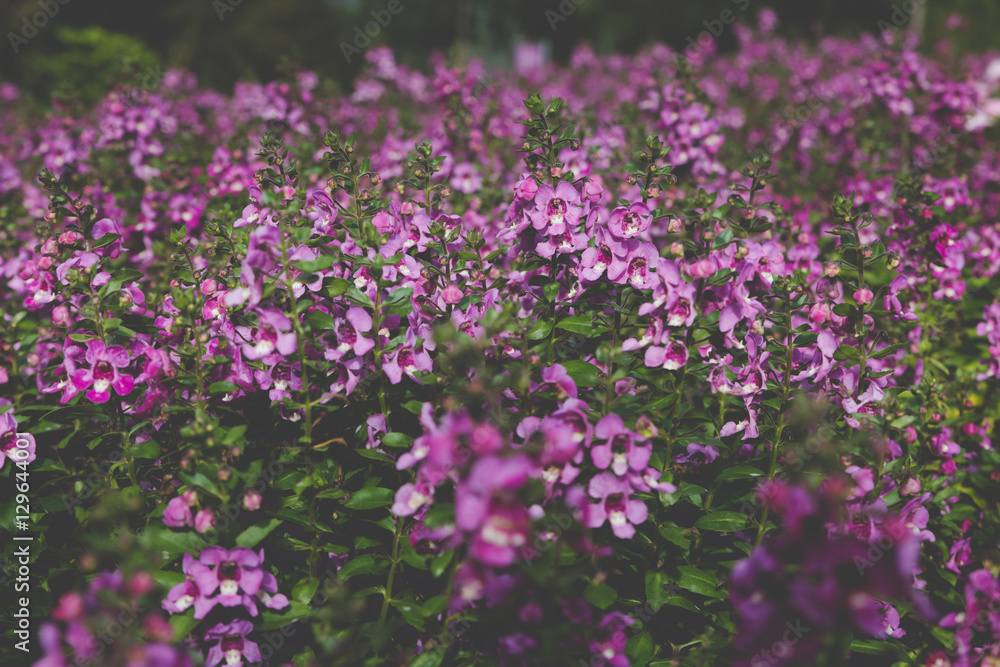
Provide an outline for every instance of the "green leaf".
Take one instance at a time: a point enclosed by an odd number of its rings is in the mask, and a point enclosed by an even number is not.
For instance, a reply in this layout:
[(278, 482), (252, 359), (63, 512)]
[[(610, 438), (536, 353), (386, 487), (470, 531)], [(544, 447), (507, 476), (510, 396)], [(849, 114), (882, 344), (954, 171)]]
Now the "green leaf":
[(758, 469), (748, 466), (737, 466), (725, 469), (716, 477), (717, 481), (725, 481), (750, 479), (762, 476), (764, 473)]
[(107, 233), (95, 241), (93, 245), (92, 244), (92, 249), (96, 249), (105, 247), (112, 244), (117, 240), (121, 238), (121, 235), (112, 233)]
[(609, 585), (603, 583), (599, 584), (595, 584), (591, 583), (584, 589), (583, 596), (586, 601), (602, 610), (606, 609), (612, 605), (617, 600), (618, 596), (617, 591)]
[(596, 387), (602, 373), (601, 369), (591, 363), (576, 359), (561, 362), (567, 373), (574, 381), (578, 387)]
[(377, 487), (365, 487), (354, 493), (350, 498), (341, 501), (344, 506), (353, 509), (373, 509), (388, 506), (392, 504), (395, 493), (392, 489)]
[(271, 518), (269, 521), (252, 525), (246, 529), (236, 537), (235, 541), (237, 546), (250, 548), (254, 547), (266, 537), (270, 533), (282, 523), (281, 519), (275, 518)]
[(291, 262), (294, 267), (306, 273), (310, 273), (323, 270), (331, 266), (336, 259), (330, 255), (324, 255), (312, 260), (300, 260)]
[(576, 333), (586, 335), (591, 333), (593, 329), (593, 323), (591, 314), (587, 313), (565, 318), (559, 321), (555, 327)]
[(714, 574), (692, 566), (681, 566), (677, 569), (682, 573), (676, 584), (681, 588), (705, 596), (718, 598), (725, 597), (726, 593), (720, 586), (718, 579)]
[(413, 443), (414, 439), (412, 436), (399, 432), (390, 432), (381, 437), (381, 444), (388, 447), (408, 447)]
[(335, 327), (335, 322), (332, 316), (327, 312), (317, 309), (309, 313), (306, 319), (307, 324), (313, 329), (322, 330), (333, 330)]
[(422, 653), (409, 662), (410, 667), (439, 667), (443, 662), (445, 655), (445, 649), (436, 649)]
[(340, 570), (338, 574), (341, 578), (346, 579), (352, 576), (360, 574), (369, 574), (381, 571), (388, 563), (387, 559), (368, 553), (370, 554), (364, 554), (348, 561)]
[(695, 527), (701, 530), (709, 530), (721, 532), (735, 532), (741, 530), (746, 526), (747, 520), (746, 515), (738, 512), (724, 511), (717, 511), (702, 517), (696, 521)]
[(855, 360), (860, 358), (858, 350), (854, 347), (849, 345), (840, 345), (835, 352), (833, 356), (834, 359), (839, 361), (846, 360)]
[(527, 332), (527, 335), (530, 340), (542, 340), (548, 337), (552, 330), (553, 326), (550, 320), (540, 319), (531, 324)]
[(672, 523), (667, 523), (659, 528), (659, 532), (662, 537), (673, 544), (685, 550), (689, 547), (690, 542), (676, 525)]
[(331, 298), (339, 296), (345, 293), (353, 285), (350, 281), (343, 278), (328, 278), (324, 280), (324, 284), (322, 291), (326, 296)]
[(239, 391), (239, 387), (234, 383), (227, 381), (218, 381), (213, 383), (209, 386), (208, 390), (210, 394), (225, 394)]
[(446, 571), (454, 555), (454, 550), (448, 549), (443, 551), (431, 561), (430, 568), (431, 574), (436, 578), (440, 578), (442, 574)]
[(655, 647), (654, 642), (649, 632), (643, 632), (629, 639), (626, 648), (626, 655), (632, 660), (631, 664), (640, 665), (647, 665), (654, 655)]
[(429, 528), (436, 528), (453, 524), (455, 520), (455, 516), (454, 505), (450, 503), (441, 503), (435, 502), (426, 514), (424, 521), (425, 525)]
[(319, 577), (307, 577), (302, 579), (292, 588), (291, 599), (308, 605), (314, 597), (318, 589), (320, 582)]
[(645, 576), (645, 589), (646, 599), (650, 606), (653, 612), (657, 612), (666, 602), (671, 595), (665, 587), (669, 582), (669, 578), (665, 572), (655, 571), (648, 571)]
[(173, 632), (173, 642), (178, 643), (189, 635), (194, 628), (198, 625), (200, 621), (195, 619), (192, 614), (175, 614), (169, 619), (169, 623)]
[(267, 611), (262, 611), (261, 616), (255, 621), (255, 629), (259, 631), (272, 630), (290, 625), (297, 621), (311, 616), (312, 611), (309, 605), (296, 601), (291, 601), (288, 607), (279, 612)]
[(891, 344), (869, 355), (869, 359), (881, 359), (894, 353), (908, 343), (900, 342), (898, 343)]
[(203, 549), (208, 546), (205, 540), (198, 534), (191, 532), (174, 532), (168, 529), (158, 530), (150, 536), (148, 531), (144, 536), (148, 536), (152, 547), (157, 551), (167, 552), (168, 556), (172, 558), (184, 553), (199, 553)]
[(152, 440), (146, 440), (146, 441), (135, 443), (129, 446), (128, 451), (134, 458), (154, 459), (160, 457), (161, 453), (159, 444)]

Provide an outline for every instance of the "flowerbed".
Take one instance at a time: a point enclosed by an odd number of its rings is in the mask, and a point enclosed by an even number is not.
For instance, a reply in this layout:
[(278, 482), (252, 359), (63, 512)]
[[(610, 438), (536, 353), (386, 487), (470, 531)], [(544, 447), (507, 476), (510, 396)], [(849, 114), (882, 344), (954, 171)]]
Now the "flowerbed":
[[(739, 51), (684, 60), (660, 46), (627, 58), (577, 50), (570, 65), (508, 75), (438, 60), (428, 76), (399, 65), (385, 49), (367, 51), (368, 68), (348, 97), (328, 94), (308, 72), (291, 82), (237, 86), (231, 97), (199, 89), (189, 74), (172, 72), (149, 94), (112, 93), (95, 109), (34, 110), (5, 85), (0, 167), (2, 274), (0, 474), (10, 492), (0, 508), (4, 533), (31, 537), (31, 659), (37, 665), (671, 665), (735, 664), (1000, 665), (1000, 585), (996, 566), (1000, 460), (991, 444), (1000, 353), (1000, 307), (994, 299), (1000, 258), (996, 60), (924, 56), (892, 41), (827, 39), (811, 49), (775, 38), (766, 13), (757, 31), (734, 25)], [(8, 581), (14, 586), (19, 542), (6, 539)], [(18, 626), (13, 600), (3, 618)]]

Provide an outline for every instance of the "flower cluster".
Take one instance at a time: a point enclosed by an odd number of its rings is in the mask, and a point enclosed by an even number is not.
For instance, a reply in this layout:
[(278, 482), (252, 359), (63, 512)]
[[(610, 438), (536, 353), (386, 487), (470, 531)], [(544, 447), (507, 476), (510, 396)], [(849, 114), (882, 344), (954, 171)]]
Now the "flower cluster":
[[(982, 56), (924, 55), (904, 40), (825, 38), (812, 48), (777, 37), (772, 13), (762, 11), (758, 27), (732, 26), (738, 49), (684, 60), (661, 44), (624, 57), (577, 49), (568, 68), (536, 62), (531, 71), (489, 73), (483, 63), (434, 58), (421, 73), (374, 47), (351, 95), (330, 95), (312, 72), (219, 95), (176, 70), (139, 101), (112, 92), (92, 110), (59, 107), (43, 115), (0, 110), (0, 387), (0, 475), (17, 475), (12, 454), (31, 463), (31, 517), (43, 550), (34, 566), (55, 591), (98, 555), (120, 563), (130, 534), (152, 555), (133, 580), (172, 617), (173, 635), (158, 621), (106, 647), (105, 664), (174, 664), (200, 651), (209, 664), (599, 664), (800, 662), (836, 652), (968, 662), (994, 659), (996, 492), (1000, 463), (992, 443), (1000, 412), (990, 399), (1000, 381), (1000, 226), (997, 61)], [(92, 623), (107, 615), (103, 592), (124, 595), (130, 581), (104, 577), (86, 597), (70, 593), (46, 614), (43, 664), (60, 664), (66, 643), (79, 658), (94, 656)], [(264, 633), (294, 627), (302, 641), (263, 644)]]

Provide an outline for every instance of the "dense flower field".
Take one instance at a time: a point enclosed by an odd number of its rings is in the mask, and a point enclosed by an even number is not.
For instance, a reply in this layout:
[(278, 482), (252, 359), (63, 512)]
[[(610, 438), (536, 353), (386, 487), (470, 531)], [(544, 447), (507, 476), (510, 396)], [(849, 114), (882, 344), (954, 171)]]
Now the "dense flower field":
[[(626, 58), (577, 50), (570, 64), (489, 73), (481, 63), (434, 62), (429, 75), (408, 69), (375, 47), (351, 94), (332, 95), (307, 71), (283, 83), (239, 85), (229, 96), (199, 88), (189, 73), (170, 71), (154, 91), (123, 84), (95, 108), (35, 108), (11, 85), (0, 86), (0, 404), (0, 526), (3, 530), (5, 653), (14, 664), (67, 665), (746, 665), (1000, 665), (1000, 458), (992, 444), (1000, 363), (1000, 133), (1000, 59), (921, 55), (898, 39), (825, 39), (813, 48), (780, 40), (766, 12), (757, 28), (733, 27), (740, 49), (722, 56), (707, 47), (685, 59), (660, 46)], [(28, 595), (32, 621), (19, 621)]]

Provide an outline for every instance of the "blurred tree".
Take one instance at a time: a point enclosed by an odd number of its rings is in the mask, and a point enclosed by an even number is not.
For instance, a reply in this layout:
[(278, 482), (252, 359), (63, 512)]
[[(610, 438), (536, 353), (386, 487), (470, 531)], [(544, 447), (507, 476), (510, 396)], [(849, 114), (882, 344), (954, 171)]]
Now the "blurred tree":
[[(57, 88), (56, 78), (90, 91), (114, 78), (113, 53), (134, 57), (143, 44), (162, 69), (179, 66), (195, 71), (203, 85), (226, 89), (237, 79), (273, 80), (287, 65), (302, 65), (346, 86), (364, 64), (360, 56), (345, 58), (341, 44), (353, 46), (375, 13), (383, 16), (389, 0), (173, 0), (168, 3), (141, 3), (130, 0), (69, 0), (16, 55), (8, 45), (0, 49), (0, 78), (11, 79), (46, 99)], [(584, 41), (599, 51), (632, 52), (653, 41), (662, 41), (681, 49), (714, 23), (725, 9), (733, 12), (741, 22), (754, 22), (760, 9), (769, 5), (779, 13), (781, 34), (810, 40), (824, 35), (874, 33), (880, 20), (888, 20), (904, 0), (767, 0), (706, 0), (696, 3), (671, 0), (400, 0), (402, 9), (369, 42), (391, 46), (402, 61), (424, 67), (430, 52), (452, 50), (480, 56), (495, 64), (509, 58), (511, 46), (521, 40), (546, 41), (556, 59), (565, 60), (576, 45)], [(928, 46), (947, 34), (959, 49), (980, 49), (1000, 46), (1000, 3), (990, 0), (924, 0), (915, 21), (925, 21)], [(0, 0), (0, 25), (7, 26), (4, 35), (17, 30), (25, 18), (39, 11), (38, 0)], [(967, 17), (964, 29), (947, 28), (947, 18), (956, 11)], [(716, 40), (720, 49), (732, 48), (732, 30), (723, 30)], [(71, 58), (79, 67), (69, 71), (58, 58)], [(545, 12), (555, 12), (563, 19), (553, 23)], [(104, 46), (86, 41), (99, 33)], [(101, 33), (79, 31), (88, 26), (100, 27)]]

